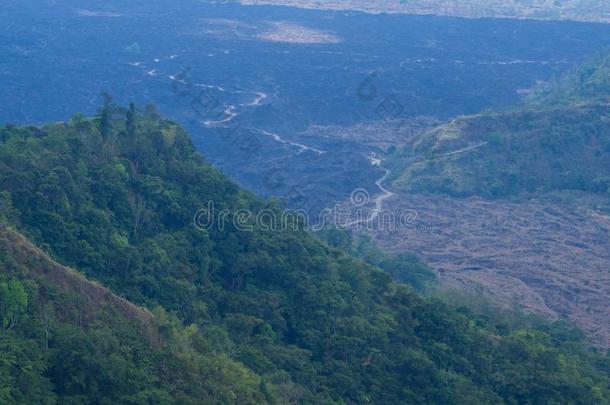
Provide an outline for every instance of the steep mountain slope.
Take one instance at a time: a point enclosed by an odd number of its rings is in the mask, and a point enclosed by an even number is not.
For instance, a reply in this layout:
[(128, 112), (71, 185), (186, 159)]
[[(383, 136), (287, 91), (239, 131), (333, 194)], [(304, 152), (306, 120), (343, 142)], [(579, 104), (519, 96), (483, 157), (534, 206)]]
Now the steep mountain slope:
[[(162, 347), (118, 362), (130, 378), (114, 381), (109, 376), (122, 375), (97, 364), (139, 346), (129, 338), (115, 337), (109, 347), (94, 339), (85, 361), (57, 361), (39, 376), (55, 384), (45, 390), (75, 402), (172, 403), (405, 403), (482, 404), (542, 402), (606, 403), (609, 399), (607, 359), (584, 347), (580, 335), (561, 323), (515, 326), (500, 319), (491, 320), (420, 297), (405, 285), (394, 284), (385, 273), (322, 243), (301, 229), (303, 222), (237, 188), (196, 153), (185, 133), (174, 123), (160, 119), (151, 107), (141, 113), (133, 106), (125, 110), (107, 103), (94, 120), (75, 115), (71, 122), (35, 127), (7, 127), (0, 129), (0, 216), (61, 262), (75, 268), (139, 305), (156, 308), (154, 321), (158, 324)], [(25, 339), (26, 329), (14, 328), (3, 339)], [(16, 254), (8, 247), (0, 248), (8, 264)], [(29, 336), (30, 345), (41, 345), (39, 335)], [(36, 403), (25, 387), (20, 397)], [(14, 385), (2, 379), (2, 393)], [(25, 265), (21, 278), (30, 277)], [(35, 313), (30, 314), (34, 322), (41, 322)], [(100, 383), (98, 375), (111, 380)], [(13, 347), (24, 347), (18, 340)]]
[(80, 321), (84, 323), (90, 323), (93, 316), (105, 307), (111, 307), (122, 317), (131, 322), (141, 330), (151, 345), (158, 346), (160, 343), (152, 313), (135, 305), (124, 299), (115, 295), (107, 289), (84, 278), (80, 273), (59, 264), (17, 232), (0, 224), (1, 246), (2, 251), (13, 259), (23, 263), (27, 266), (27, 275), (44, 283), (53, 285), (68, 294), (79, 296), (81, 308)]
[(92, 283), (75, 271), (59, 264), (13, 229), (0, 224), (0, 317), (3, 323), (0, 338), (0, 404), (108, 403), (202, 403), (221, 403), (239, 400), (243, 404), (263, 401), (265, 397), (252, 373), (226, 358), (210, 352), (202, 338), (192, 334), (195, 330), (180, 327), (159, 308), (156, 315), (129, 302), (96, 283)]

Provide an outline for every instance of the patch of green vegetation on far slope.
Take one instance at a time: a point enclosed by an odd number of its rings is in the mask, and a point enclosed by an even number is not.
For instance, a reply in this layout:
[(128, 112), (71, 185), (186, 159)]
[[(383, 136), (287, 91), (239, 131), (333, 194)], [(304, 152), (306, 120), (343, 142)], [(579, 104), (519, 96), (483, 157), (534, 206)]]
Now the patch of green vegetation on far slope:
[(561, 77), (535, 87), (533, 92), (525, 99), (526, 104), (535, 107), (549, 108), (574, 104), (585, 103), (610, 103), (610, 52), (602, 52), (574, 70), (567, 73)]
[(441, 193), (459, 197), (480, 196), (487, 198), (500, 198), (538, 195), (542, 193), (572, 191), (589, 193), (607, 202), (610, 195), (610, 52), (600, 55), (559, 79), (536, 89), (526, 100), (524, 104), (503, 112), (490, 112), (458, 118), (423, 134), (393, 155), (387, 163), (394, 173), (394, 186), (399, 189), (414, 192)]
[(610, 105), (599, 104), (579, 107), (566, 107), (554, 110), (516, 112), (463, 117), (428, 132), (414, 143), (394, 156), (390, 164), (397, 175), (393, 183), (398, 189), (420, 192), (438, 192), (456, 196), (508, 197), (534, 193), (571, 190), (585, 191), (610, 196)]

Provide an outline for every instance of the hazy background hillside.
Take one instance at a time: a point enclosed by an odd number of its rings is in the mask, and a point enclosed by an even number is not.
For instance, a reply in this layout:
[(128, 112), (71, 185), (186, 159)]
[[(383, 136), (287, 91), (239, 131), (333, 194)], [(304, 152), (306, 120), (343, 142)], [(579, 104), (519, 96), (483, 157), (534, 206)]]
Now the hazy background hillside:
[(605, 0), (566, 0), (562, 1), (544, 0), (423, 0), (414, 1), (392, 0), (379, 1), (349, 0), (240, 0), (242, 4), (258, 5), (265, 4), (319, 9), (346, 10), (355, 10), (373, 13), (393, 13), (443, 15), (472, 18), (507, 18), (553, 20), (567, 20), (610, 23), (610, 5)]

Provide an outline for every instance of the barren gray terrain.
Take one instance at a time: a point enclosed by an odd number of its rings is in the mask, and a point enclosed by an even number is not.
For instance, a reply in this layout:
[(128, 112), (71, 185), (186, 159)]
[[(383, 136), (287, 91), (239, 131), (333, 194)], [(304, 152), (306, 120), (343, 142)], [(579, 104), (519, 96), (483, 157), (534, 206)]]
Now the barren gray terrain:
[(501, 305), (522, 307), (530, 311), (552, 317), (565, 317), (583, 329), (596, 344), (606, 348), (610, 347), (610, 236), (610, 218), (605, 216), (548, 202), (519, 202), (489, 201), (478, 198), (459, 199), (443, 196), (398, 194), (386, 201), (385, 208), (396, 213), (407, 210), (416, 210), (417, 217), (412, 226), (373, 232), (380, 245), (391, 252), (417, 251), (437, 273), (443, 286), (465, 288), (482, 293)]
[(565, 0), (560, 2), (551, 0), (433, 0), (416, 1), (392, 0), (381, 1), (359, 0), (324, 0), (320, 1), (304, 0), (240, 0), (243, 5), (283, 5), (313, 9), (354, 10), (372, 13), (400, 13), (420, 15), (440, 15), (471, 18), (483, 18), (487, 17), (550, 20), (567, 20), (610, 23), (610, 3), (605, 0)]

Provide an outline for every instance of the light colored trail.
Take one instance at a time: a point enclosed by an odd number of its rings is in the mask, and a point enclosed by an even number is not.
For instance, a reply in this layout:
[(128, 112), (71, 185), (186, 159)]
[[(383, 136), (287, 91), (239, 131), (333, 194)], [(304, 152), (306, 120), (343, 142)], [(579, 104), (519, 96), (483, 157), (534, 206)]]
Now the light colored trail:
[[(383, 184), (386, 179), (390, 176), (391, 172), (390, 170), (384, 168), (384, 175), (378, 180), (375, 183), (381, 192), (381, 194), (375, 197), (373, 201), (375, 204), (375, 208), (371, 210), (366, 219), (360, 219), (349, 222), (343, 226), (348, 227), (363, 224), (367, 226), (371, 224), (371, 222), (375, 220), (383, 210), (384, 206), (384, 201), (395, 195), (395, 194), (387, 189)], [(457, 155), (479, 148), (488, 144), (488, 140), (475, 145), (450, 152), (438, 155), (430, 159), (431, 160), (438, 158)], [(372, 165), (380, 167), (381, 159), (374, 157), (368, 157)]]
[[(375, 204), (375, 208), (371, 210), (365, 219), (358, 219), (347, 223), (343, 225), (346, 229), (353, 226), (363, 224), (368, 227), (379, 215), (383, 211), (384, 205), (384, 201), (390, 198), (395, 195), (394, 193), (385, 188), (383, 184), (386, 179), (390, 176), (391, 172), (390, 170), (384, 168), (384, 175), (374, 183), (382, 193), (373, 199), (373, 201)], [(376, 158), (372, 165), (379, 166), (378, 161), (380, 160)]]
[[(375, 183), (381, 192), (381, 194), (375, 197), (373, 201), (375, 204), (375, 208), (371, 210), (366, 219), (359, 219), (348, 223), (344, 226), (349, 227), (356, 225), (364, 224), (368, 226), (371, 222), (375, 220), (383, 210), (384, 206), (384, 201), (395, 195), (395, 194), (387, 189), (383, 184), (386, 179), (390, 176), (391, 172), (390, 170), (384, 168), (384, 175), (378, 180)], [(431, 159), (456, 155), (485, 146), (488, 142), (486, 141), (469, 147), (435, 156)], [(372, 165), (379, 167), (381, 163), (381, 159), (374, 157), (368, 157)]]
[(267, 98), (267, 94), (259, 92), (255, 92), (256, 96), (257, 95), (256, 99), (252, 102), (247, 104), (249, 106), (257, 106), (261, 105), (262, 101), (266, 99)]
[[(228, 106), (223, 112), (225, 118), (218, 120), (207, 120), (202, 123), (207, 127), (213, 127), (223, 125), (231, 121), (239, 115), (237, 111), (238, 107), (257, 107), (262, 105), (263, 101), (268, 97), (266, 93), (260, 92), (253, 92), (239, 91), (231, 92), (220, 86), (215, 85), (195, 83), (192, 86), (201, 88), (214, 89), (220, 92), (226, 93), (234, 95), (240, 93), (250, 93), (255, 95), (253, 101), (236, 105), (238, 106), (232, 105)], [(182, 84), (191, 86), (190, 82), (173, 75), (168, 75), (168, 78), (173, 81), (176, 81)]]
[(432, 157), (430, 160), (432, 160), (438, 158), (451, 156), (456, 155), (472, 150), (479, 148), (488, 144), (488, 141), (485, 141), (478, 144), (468, 147), (454, 151), (437, 155)]
[(375, 219), (383, 209), (383, 205), (384, 201), (391, 197), (396, 195), (390, 191), (383, 186), (383, 183), (392, 172), (388, 169), (384, 169), (385, 173), (384, 176), (375, 182), (377, 186), (382, 192), (382, 194), (374, 198), (375, 205), (375, 209), (372, 210), (369, 216), (368, 221), (369, 223)]
[(195, 86), (205, 88), (210, 88), (215, 89), (221, 92), (226, 92), (226, 91), (223, 87), (214, 85), (202, 84), (195, 84)]
[(236, 117), (239, 115), (235, 112), (235, 106), (230, 106), (222, 112), (227, 116), (227, 117), (221, 120), (215, 121), (204, 121), (204, 125), (208, 127), (216, 126), (228, 123)]
[[(232, 105), (225, 109), (223, 113), (227, 117), (221, 120), (214, 121), (210, 120), (204, 122), (204, 125), (209, 127), (212, 126), (216, 126), (228, 123), (240, 114), (237, 113), (237, 108), (245, 106), (248, 107), (256, 107), (261, 105), (263, 100), (267, 98), (267, 94), (259, 92), (253, 92), (256, 96), (253, 102), (239, 104), (237, 107)], [(206, 85), (196, 85), (200, 87), (211, 88), (217, 89), (222, 92), (226, 92), (226, 90), (220, 86)], [(303, 145), (299, 145), (311, 150), (317, 151), (304, 145)], [(292, 144), (294, 145), (298, 145), (300, 144)]]
[(302, 151), (309, 150), (314, 152), (320, 155), (326, 153), (326, 152), (309, 146), (294, 142), (286, 140), (282, 138), (278, 135), (264, 130), (258, 129), (259, 132), (263, 133), (263, 134), (271, 137), (276, 141), (281, 143), (290, 145), (298, 148)]

